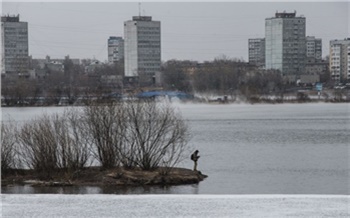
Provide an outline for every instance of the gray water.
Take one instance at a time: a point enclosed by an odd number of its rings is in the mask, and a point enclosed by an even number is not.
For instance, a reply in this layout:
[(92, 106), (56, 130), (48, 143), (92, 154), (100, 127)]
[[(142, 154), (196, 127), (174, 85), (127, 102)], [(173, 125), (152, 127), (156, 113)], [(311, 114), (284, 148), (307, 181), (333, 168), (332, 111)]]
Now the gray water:
[[(350, 164), (349, 104), (328, 104), (324, 103), (310, 104), (248, 105), (247, 104), (231, 105), (179, 104), (174, 104), (188, 122), (191, 132), (192, 138), (189, 144), (192, 150), (198, 149), (201, 156), (198, 167), (201, 172), (210, 176), (198, 184), (166, 187), (143, 187), (125, 188), (103, 187), (86, 187), (36, 188), (28, 186), (2, 187), (2, 193), (54, 193), (77, 194), (184, 194), (350, 194)], [(56, 107), (46, 108), (2, 108), (2, 116), (5, 120), (11, 118), (17, 121), (22, 122), (44, 113), (62, 112), (64, 108)], [(180, 164), (181, 167), (192, 168), (192, 164), (189, 159)]]

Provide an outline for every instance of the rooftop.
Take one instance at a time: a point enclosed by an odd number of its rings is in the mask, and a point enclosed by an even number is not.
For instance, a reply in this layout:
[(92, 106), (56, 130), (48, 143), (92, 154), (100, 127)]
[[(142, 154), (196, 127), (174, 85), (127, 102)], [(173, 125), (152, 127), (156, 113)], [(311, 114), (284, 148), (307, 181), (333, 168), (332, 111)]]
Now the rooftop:
[(19, 22), (19, 15), (16, 16), (16, 15), (11, 16), (9, 15), (5, 16), (2, 16), (1, 18), (1, 22)]
[(286, 13), (285, 11), (283, 12), (279, 12), (281, 13), (277, 12), (275, 13), (275, 17), (278, 18), (294, 18), (296, 15), (296, 11), (295, 11), (292, 13)]
[(152, 17), (150, 16), (133, 16), (133, 21), (152, 21)]

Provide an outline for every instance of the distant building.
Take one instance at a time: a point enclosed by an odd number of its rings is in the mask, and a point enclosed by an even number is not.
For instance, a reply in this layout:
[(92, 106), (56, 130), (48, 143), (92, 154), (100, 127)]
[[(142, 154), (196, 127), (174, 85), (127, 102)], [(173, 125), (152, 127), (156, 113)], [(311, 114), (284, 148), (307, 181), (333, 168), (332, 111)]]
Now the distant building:
[(286, 13), (284, 12), (280, 13), (276, 12), (275, 17), (265, 19), (265, 69), (276, 69), (281, 71), (283, 75), (300, 75), (305, 72), (306, 56), (306, 48), (305, 25), (306, 21), (305, 17), (296, 17), (296, 12), (292, 13)]
[(111, 63), (115, 63), (123, 59), (124, 57), (124, 41), (122, 37), (110, 36), (108, 40), (108, 62)]
[(19, 15), (17, 16), (5, 16), (1, 17), (1, 73), (7, 76), (24, 77), (29, 77), (29, 73), (28, 38), (28, 22), (20, 22)]
[(265, 65), (265, 39), (263, 38), (257, 38), (253, 39), (249, 39), (248, 41), (249, 55), (249, 62), (250, 64), (254, 64), (259, 67), (264, 67)]
[(90, 74), (95, 72), (95, 70), (103, 67), (103, 63), (97, 60), (93, 60), (89, 63), (87, 63), (89, 64), (85, 66), (85, 73), (86, 73)]
[(45, 59), (33, 59), (30, 55), (29, 60), (30, 64), (30, 68), (35, 70), (35, 77), (38, 78), (42, 78), (46, 76), (46, 74), (53, 73), (63, 73), (64, 71), (64, 63), (66, 59), (69, 59), (75, 65), (80, 65), (80, 59), (72, 58), (74, 59), (69, 58), (69, 56), (66, 56), (65, 59), (52, 59), (47, 55)]
[(315, 38), (314, 36), (307, 36), (306, 39), (306, 50), (307, 62), (320, 62), (322, 59), (322, 39)]
[(329, 62), (324, 60), (319, 60), (321, 61), (313, 62), (307, 62), (306, 65), (305, 70), (306, 74), (317, 75), (324, 74), (328, 72), (329, 72)]
[(345, 82), (345, 81), (350, 79), (350, 38), (346, 38), (348, 39), (340, 40), (331, 40), (330, 43), (330, 52), (329, 56), (330, 60), (330, 71), (332, 80), (336, 82)]
[(138, 78), (138, 80), (147, 83), (154, 83), (154, 77), (156, 72), (160, 71), (161, 61), (161, 30), (160, 21), (152, 21), (152, 17), (148, 16), (134, 16), (132, 20), (126, 21), (124, 23), (124, 47), (125, 73), (125, 77), (134, 78)]

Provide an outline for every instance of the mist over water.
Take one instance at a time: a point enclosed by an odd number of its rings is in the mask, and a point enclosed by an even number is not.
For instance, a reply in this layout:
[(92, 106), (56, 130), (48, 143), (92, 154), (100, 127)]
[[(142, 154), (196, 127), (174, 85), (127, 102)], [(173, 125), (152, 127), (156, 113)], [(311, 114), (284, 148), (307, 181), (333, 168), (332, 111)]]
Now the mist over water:
[[(119, 189), (107, 187), (87, 187), (45, 188), (39, 189), (31, 187), (6, 187), (2, 188), (3, 193), (63, 193), (80, 194), (84, 193), (149, 194), (349, 194), (350, 168), (349, 164), (350, 134), (349, 104), (329, 104), (325, 103), (307, 104), (278, 104), (274, 105), (262, 104), (253, 105), (245, 104), (231, 104), (227, 105), (209, 104), (192, 104), (172, 103), (188, 122), (192, 136), (189, 145), (192, 150), (198, 149), (200, 157), (198, 169), (210, 177), (196, 185), (164, 187), (140, 187)], [(44, 113), (64, 112), (64, 107), (49, 107), (45, 108), (2, 108), (2, 118), (7, 121), (8, 114), (14, 120), (22, 122)], [(189, 158), (180, 164), (180, 167), (192, 168), (193, 164)]]

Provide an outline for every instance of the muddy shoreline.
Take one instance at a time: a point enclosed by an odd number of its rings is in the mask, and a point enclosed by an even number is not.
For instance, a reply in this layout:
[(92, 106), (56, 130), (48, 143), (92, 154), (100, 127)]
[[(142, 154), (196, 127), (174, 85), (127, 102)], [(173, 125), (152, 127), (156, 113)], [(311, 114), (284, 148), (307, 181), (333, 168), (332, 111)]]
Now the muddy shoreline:
[(51, 175), (37, 173), (32, 170), (10, 170), (6, 172), (2, 172), (1, 181), (1, 186), (25, 185), (50, 187), (77, 186), (117, 186), (121, 187), (136, 186), (160, 186), (194, 184), (204, 180), (207, 176), (198, 171), (182, 168), (172, 168), (172, 169), (161, 167), (151, 171), (145, 171), (138, 168), (130, 169), (126, 169), (121, 167), (109, 169), (102, 169), (99, 167), (89, 167), (69, 173), (61, 171), (50, 173)]

